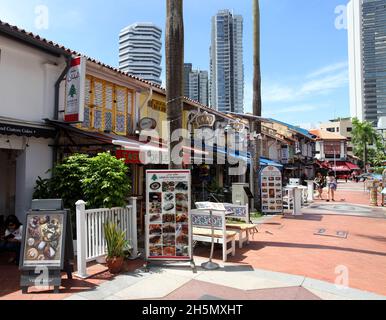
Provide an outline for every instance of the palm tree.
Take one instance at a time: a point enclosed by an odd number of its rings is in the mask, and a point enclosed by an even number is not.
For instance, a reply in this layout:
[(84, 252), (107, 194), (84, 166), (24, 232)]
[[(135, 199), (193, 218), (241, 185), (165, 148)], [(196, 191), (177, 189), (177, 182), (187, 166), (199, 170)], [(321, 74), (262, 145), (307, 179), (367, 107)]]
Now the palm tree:
[[(254, 63), (253, 94), (253, 114), (256, 116), (261, 116), (262, 109), (261, 88), (261, 78), (260, 55), (260, 11), (259, 0), (253, 0), (253, 11), (254, 27), (253, 31), (254, 45), (254, 55), (253, 59)], [(260, 191), (258, 183), (259, 179), (260, 163), (261, 146), (259, 141), (254, 140), (254, 152), (251, 152), (254, 156), (252, 160), (253, 162), (254, 180), (253, 184), (254, 188), (255, 203), (255, 207), (258, 208), (259, 206), (259, 193)], [(256, 132), (257, 134), (261, 134), (261, 121), (252, 121), (252, 125), (251, 132)]]
[[(362, 122), (355, 117), (352, 122), (353, 123), (352, 140), (356, 150), (357, 155), (362, 157), (365, 168), (368, 162), (368, 152), (369, 154), (368, 146), (375, 144), (378, 149), (380, 145), (380, 139), (379, 135), (373, 126), (371, 122), (366, 121)], [(358, 153), (362, 153), (362, 155), (358, 155)]]
[(167, 0), (167, 18), (165, 39), (166, 57), (166, 84), (167, 116), (169, 124), (169, 137), (170, 141), (169, 150), (169, 169), (177, 169), (183, 166), (173, 162), (172, 152), (179, 142), (180, 141), (171, 141), (172, 134), (174, 131), (182, 128), (183, 93), (183, 74), (184, 52), (184, 33), (183, 10), (183, 0)]

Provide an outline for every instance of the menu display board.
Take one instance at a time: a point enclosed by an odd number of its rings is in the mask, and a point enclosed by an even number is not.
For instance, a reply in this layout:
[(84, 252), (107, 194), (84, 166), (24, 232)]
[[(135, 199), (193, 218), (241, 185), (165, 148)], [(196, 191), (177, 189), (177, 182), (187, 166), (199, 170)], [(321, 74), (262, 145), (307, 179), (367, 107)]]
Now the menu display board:
[(66, 212), (28, 212), (26, 219), (24, 241), (22, 245), (22, 255), (21, 268), (29, 268), (39, 266), (46, 266), (60, 269), (63, 268), (64, 254), (64, 243), (66, 219)]
[(189, 214), (191, 206), (191, 174), (189, 170), (148, 170), (146, 173), (146, 213), (146, 256), (147, 260), (192, 260), (192, 235)]
[(272, 166), (268, 166), (261, 171), (261, 188), (262, 210), (263, 213), (283, 213), (283, 199), (282, 178), (282, 174), (280, 170)]

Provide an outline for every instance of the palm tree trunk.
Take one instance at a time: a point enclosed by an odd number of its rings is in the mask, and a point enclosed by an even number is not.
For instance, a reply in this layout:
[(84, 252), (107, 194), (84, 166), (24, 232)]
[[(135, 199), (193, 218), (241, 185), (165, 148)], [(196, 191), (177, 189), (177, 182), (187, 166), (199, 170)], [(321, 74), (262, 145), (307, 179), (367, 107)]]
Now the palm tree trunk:
[(182, 128), (183, 94), (183, 74), (184, 52), (184, 34), (183, 11), (183, 0), (167, 0), (167, 18), (165, 38), (166, 60), (166, 83), (167, 117), (169, 124), (169, 139), (170, 143), (169, 148), (169, 169), (177, 169), (182, 168), (182, 164), (176, 163), (179, 160), (178, 155), (172, 155), (173, 151), (179, 143), (179, 141), (171, 141), (172, 133)]
[[(254, 26), (253, 30), (254, 46), (254, 55), (253, 59), (254, 63), (253, 91), (253, 114), (257, 116), (261, 116), (262, 103), (261, 94), (261, 78), (260, 55), (260, 11), (259, 0), (253, 0), (253, 12)], [(258, 183), (259, 181), (260, 162), (261, 148), (261, 140), (254, 140), (254, 144), (253, 148), (255, 149), (253, 153), (254, 154), (253, 163), (254, 179), (253, 184), (254, 188), (253, 192), (255, 197), (255, 208), (260, 209), (260, 187)], [(261, 121), (253, 121), (252, 124), (251, 132), (256, 132), (257, 134), (261, 134)]]

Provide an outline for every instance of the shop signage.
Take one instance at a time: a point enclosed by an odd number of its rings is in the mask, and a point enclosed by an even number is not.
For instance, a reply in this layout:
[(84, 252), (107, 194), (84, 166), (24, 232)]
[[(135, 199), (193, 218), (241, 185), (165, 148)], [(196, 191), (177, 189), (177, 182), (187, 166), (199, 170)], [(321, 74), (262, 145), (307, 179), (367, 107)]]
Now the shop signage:
[(158, 111), (166, 113), (166, 104), (163, 102), (155, 100), (152, 100), (150, 104), (150, 107), (155, 110)]
[(124, 159), (126, 164), (141, 164), (140, 157), (140, 153), (139, 151), (125, 150), (117, 150), (116, 153), (116, 158), (119, 159)]
[(191, 174), (189, 170), (147, 170), (146, 176), (146, 261), (153, 261), (159, 260), (170, 261), (193, 261), (192, 250), (192, 229), (190, 221), (191, 195)]
[(157, 124), (156, 120), (151, 118), (144, 118), (140, 120), (139, 124), (139, 128), (142, 130), (152, 130), (156, 128)]
[(28, 137), (40, 137), (47, 138), (54, 137), (55, 135), (55, 130), (40, 128), (31, 127), (8, 124), (0, 123), (0, 134), (7, 135), (27, 136)]
[(86, 67), (86, 61), (84, 57), (78, 57), (72, 60), (71, 65), (66, 77), (66, 99), (64, 119), (65, 122), (83, 122), (84, 120), (85, 89)]
[(287, 164), (289, 159), (289, 151), (288, 146), (283, 146), (281, 149), (281, 161), (283, 164)]
[(283, 213), (283, 203), (282, 180), (282, 175), (281, 171), (277, 168), (273, 166), (268, 166), (261, 171), (261, 188), (262, 210), (263, 213)]

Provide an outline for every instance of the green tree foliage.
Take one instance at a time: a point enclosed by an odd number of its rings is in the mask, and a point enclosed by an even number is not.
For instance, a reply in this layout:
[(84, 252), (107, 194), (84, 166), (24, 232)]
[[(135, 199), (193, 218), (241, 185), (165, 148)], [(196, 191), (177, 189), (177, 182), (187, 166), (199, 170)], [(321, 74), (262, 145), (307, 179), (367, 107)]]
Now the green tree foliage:
[(127, 176), (127, 167), (122, 160), (119, 160), (107, 153), (102, 153), (97, 156), (88, 160), (88, 168), (86, 177), (82, 181), (83, 190), (88, 206), (93, 208), (104, 207), (110, 208), (116, 206), (124, 206), (126, 203), (126, 198), (130, 191), (130, 183)]
[(63, 199), (65, 207), (70, 209), (75, 213), (75, 203), (79, 200), (83, 200), (87, 202), (87, 207), (92, 208), (96, 208), (122, 206), (126, 204), (126, 199), (130, 191), (130, 181), (127, 174), (128, 169), (122, 160), (117, 159), (109, 153), (100, 153), (97, 157), (92, 157), (82, 154), (76, 154), (67, 158), (60, 164), (55, 167), (52, 172), (52, 178), (44, 180), (39, 177), (36, 183), (35, 191), (33, 197), (37, 199), (59, 198)]
[[(386, 159), (385, 152), (385, 147), (383, 143), (382, 138), (370, 122), (366, 121), (362, 122), (355, 117), (352, 122), (353, 123), (352, 140), (354, 147), (354, 151), (355, 155), (361, 158), (365, 164), (370, 162), (372, 165), (376, 165)], [(374, 146), (373, 148), (369, 148), (369, 146)]]

